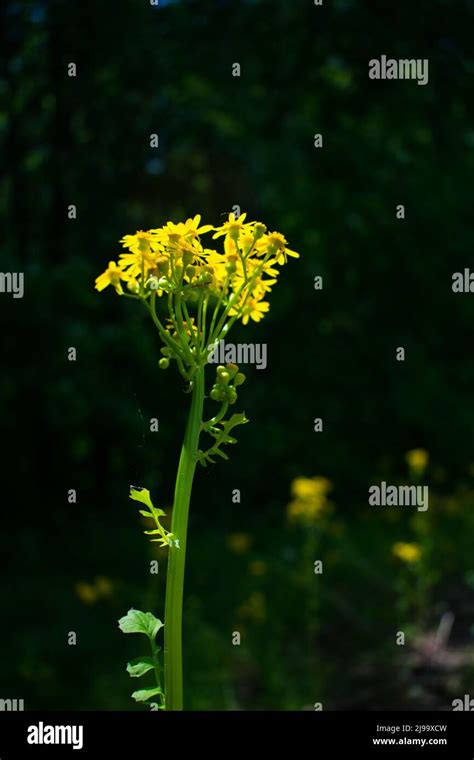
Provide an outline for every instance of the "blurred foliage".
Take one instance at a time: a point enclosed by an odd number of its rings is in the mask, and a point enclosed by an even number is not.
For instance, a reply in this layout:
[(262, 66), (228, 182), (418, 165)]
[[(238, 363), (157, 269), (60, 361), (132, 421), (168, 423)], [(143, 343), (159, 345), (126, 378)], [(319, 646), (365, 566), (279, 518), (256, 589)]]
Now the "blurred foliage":
[[(135, 655), (116, 624), (131, 605), (162, 615), (166, 553), (147, 544), (128, 496), (130, 482), (148, 487), (161, 504), (170, 503), (188, 401), (179, 376), (157, 370), (158, 339), (134, 303), (92, 290), (94, 278), (115, 255), (121, 235), (200, 213), (218, 225), (234, 204), (283, 233), (303, 257), (288, 270), (273, 299), (271, 313), (260, 325), (236, 329), (232, 339), (268, 343), (268, 368), (262, 373), (250, 367), (240, 400), (251, 423), (243, 429), (230, 461), (199, 472), (193, 497), (185, 601), (186, 705), (192, 709), (310, 709), (321, 700), (326, 708), (446, 707), (472, 685), (471, 644), (474, 606), (473, 537), (473, 297), (451, 293), (451, 275), (472, 263), (473, 99), (472, 0), (421, 0), (417, 3), (335, 0), (319, 8), (309, 1), (161, 0), (157, 8), (131, 0), (7, 2), (2, 3), (1, 131), (4, 169), (0, 197), (3, 271), (25, 271), (25, 298), (0, 297), (3, 369), (0, 386), (3, 441), (4, 520), (0, 548), (7, 570), (2, 588), (2, 635), (1, 696), (24, 697), (27, 708), (139, 709), (131, 701), (124, 659)], [(367, 506), (367, 488), (376, 481), (411, 482), (405, 452), (419, 448), (429, 451), (430, 511), (376, 510)], [(331, 482), (330, 504), (315, 522), (296, 523), (287, 517), (293, 479), (323, 477)], [(367, 61), (382, 54), (430, 59), (430, 83), (369, 81)], [(460, 649), (456, 667), (416, 653), (409, 642), (434, 630), (447, 610), (456, 616), (448, 646)], [(396, 542), (416, 543), (423, 549), (420, 563), (405, 563), (392, 552)], [(394, 645), (398, 630), (408, 631), (406, 647)], [(406, 347), (406, 362), (395, 362), (395, 347)], [(395, 206), (406, 205), (406, 220), (396, 220)], [(161, 563), (158, 577), (148, 572), (153, 557)], [(324, 418), (323, 433), (312, 432), (315, 417)], [(149, 148), (149, 134), (159, 133), (159, 149)], [(159, 433), (149, 433), (149, 418), (159, 418)], [(67, 219), (67, 205), (77, 205), (77, 220)], [(242, 632), (242, 646), (232, 646), (232, 631)], [(316, 274), (325, 279), (322, 292), (312, 288)], [(324, 149), (314, 149), (314, 134), (323, 134)], [(77, 63), (77, 78), (66, 76), (69, 62)], [(77, 347), (77, 362), (66, 360), (69, 346)], [(77, 646), (67, 646), (68, 631), (77, 632)], [(241, 78), (230, 75), (233, 62), (241, 63)], [(231, 502), (234, 488), (242, 489), (241, 504)], [(70, 488), (77, 488), (77, 504), (67, 503)], [(323, 575), (313, 573), (318, 558), (324, 562)]]

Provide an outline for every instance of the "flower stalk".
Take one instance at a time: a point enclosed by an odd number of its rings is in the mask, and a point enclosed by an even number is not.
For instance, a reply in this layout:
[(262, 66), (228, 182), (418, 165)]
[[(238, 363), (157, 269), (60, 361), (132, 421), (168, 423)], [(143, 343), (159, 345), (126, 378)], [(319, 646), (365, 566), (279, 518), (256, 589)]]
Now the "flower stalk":
[[(200, 224), (200, 215), (179, 224), (169, 222), (163, 227), (124, 236), (121, 242), (126, 250), (96, 280), (96, 289), (100, 291), (111, 285), (118, 294), (143, 303), (157, 330), (162, 343), (159, 367), (165, 371), (173, 360), (191, 393), (191, 402), (177, 474), (170, 532), (159, 521), (166, 513), (154, 506), (148, 489), (131, 486), (130, 497), (141, 504), (140, 514), (152, 523), (145, 533), (169, 551), (167, 574), (164, 625), (150, 613), (132, 609), (118, 624), (125, 633), (145, 633), (151, 642), (152, 657), (143, 656), (128, 664), (127, 669), (131, 677), (140, 677), (154, 668), (157, 685), (135, 691), (132, 696), (136, 701), (167, 710), (183, 710), (182, 620), (188, 521), (193, 481), (197, 463), (206, 466), (217, 458), (229, 459), (223, 447), (235, 444), (234, 428), (248, 422), (244, 413), (235, 413), (226, 418), (228, 408), (237, 402), (237, 388), (245, 382), (245, 376), (234, 363), (217, 367), (214, 383), (209, 393), (209, 401), (219, 403), (219, 409), (204, 423), (205, 367), (216, 344), (227, 335), (238, 318), (244, 324), (261, 321), (270, 308), (269, 302), (264, 300), (276, 282), (280, 266), (299, 254), (288, 248), (286, 238), (278, 232), (268, 233), (264, 224), (246, 221), (246, 213), (236, 217), (230, 213), (228, 220), (218, 227)], [(214, 239), (224, 237), (223, 252), (205, 247), (200, 237), (212, 230)], [(164, 692), (161, 685), (160, 648), (154, 640), (160, 628), (164, 628)], [(202, 434), (215, 440), (203, 451), (199, 447)], [(157, 311), (163, 304), (167, 312), (164, 319)], [(156, 696), (159, 701), (150, 703)]]
[(182, 639), (182, 620), (183, 598), (188, 519), (193, 480), (197, 461), (197, 456), (204, 402), (204, 366), (194, 374), (191, 405), (182, 448), (176, 480), (171, 531), (179, 539), (179, 547), (170, 547), (167, 575), (165, 609), (164, 650), (166, 709), (171, 710), (183, 710)]

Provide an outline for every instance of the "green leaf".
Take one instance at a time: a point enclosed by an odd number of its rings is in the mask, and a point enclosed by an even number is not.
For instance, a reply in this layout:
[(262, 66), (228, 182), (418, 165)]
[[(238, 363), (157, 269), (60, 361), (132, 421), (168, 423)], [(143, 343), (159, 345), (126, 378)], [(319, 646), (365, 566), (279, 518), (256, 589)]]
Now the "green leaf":
[(118, 622), (120, 630), (125, 633), (142, 633), (148, 636), (153, 641), (158, 631), (163, 627), (163, 623), (159, 620), (150, 612), (145, 613), (141, 611), (131, 608), (126, 616), (122, 617)]
[(151, 518), (155, 518), (156, 519), (162, 516), (166, 516), (166, 514), (162, 509), (151, 506), (149, 511), (145, 510), (139, 510), (139, 513), (146, 517)]
[(154, 668), (154, 662), (152, 657), (144, 656), (133, 660), (127, 664), (127, 671), (131, 677), (139, 677), (143, 675)]
[(163, 693), (160, 687), (154, 686), (156, 687), (149, 687), (136, 691), (130, 696), (138, 702), (145, 702), (152, 697), (158, 695), (162, 695)]
[(129, 495), (131, 499), (138, 501), (144, 504), (149, 508), (153, 508), (149, 490), (145, 488), (130, 486), (130, 493)]
[(205, 452), (199, 451), (197, 455), (198, 461), (205, 467), (207, 462), (214, 463), (213, 455), (217, 455), (224, 459), (229, 459), (228, 455), (221, 450), (220, 446), (234, 444), (238, 441), (230, 433), (234, 427), (249, 422), (244, 413), (237, 413), (232, 415), (229, 420), (224, 420), (219, 423), (220, 427), (214, 426), (207, 431), (211, 436), (215, 438), (215, 443)]

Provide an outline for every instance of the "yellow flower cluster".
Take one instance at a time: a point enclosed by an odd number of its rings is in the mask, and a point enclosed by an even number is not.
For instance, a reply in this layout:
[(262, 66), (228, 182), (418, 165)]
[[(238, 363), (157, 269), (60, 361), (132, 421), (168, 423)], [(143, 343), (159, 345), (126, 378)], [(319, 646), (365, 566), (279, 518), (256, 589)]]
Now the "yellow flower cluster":
[(422, 549), (417, 543), (396, 542), (392, 548), (392, 554), (402, 561), (408, 564), (412, 564), (418, 562), (422, 555)]
[[(245, 213), (236, 218), (231, 212), (226, 222), (219, 227), (201, 224), (200, 214), (179, 224), (168, 221), (163, 227), (124, 236), (121, 241), (126, 251), (120, 254), (117, 262), (111, 261), (108, 267), (96, 280), (95, 288), (101, 291), (111, 284), (121, 296), (124, 292), (124, 284), (132, 297), (146, 299), (154, 290), (158, 296), (180, 292), (184, 296), (211, 294), (218, 298), (229, 318), (240, 318), (245, 325), (250, 319), (259, 322), (269, 309), (269, 303), (264, 299), (275, 283), (279, 272), (278, 266), (286, 264), (288, 257), (299, 257), (298, 253), (288, 248), (286, 238), (278, 232), (268, 233), (265, 226), (258, 222), (247, 222)], [(213, 232), (212, 240), (224, 237), (223, 252), (203, 245), (200, 236)]]
[(292, 481), (291, 490), (293, 499), (288, 506), (287, 513), (290, 520), (299, 520), (311, 523), (316, 521), (326, 509), (329, 503), (327, 497), (327, 493), (332, 489), (332, 482), (323, 477), (314, 477), (310, 478), (302, 477), (298, 477)]

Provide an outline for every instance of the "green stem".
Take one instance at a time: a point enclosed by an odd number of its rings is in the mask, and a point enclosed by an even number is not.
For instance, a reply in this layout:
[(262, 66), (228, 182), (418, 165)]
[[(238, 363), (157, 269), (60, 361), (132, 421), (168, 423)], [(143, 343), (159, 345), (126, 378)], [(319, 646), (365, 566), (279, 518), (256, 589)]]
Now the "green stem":
[[(154, 665), (154, 670), (156, 683), (158, 688), (162, 689), (161, 682), (160, 664), (158, 655), (159, 649), (155, 644), (154, 640), (150, 639), (150, 643), (151, 647), (152, 657)], [(160, 696), (161, 708), (164, 709), (165, 705), (164, 695), (162, 693)]]
[(228, 402), (223, 402), (220, 411), (213, 418), (206, 422), (202, 424), (201, 429), (204, 430), (208, 429), (208, 428), (216, 425), (225, 415), (229, 406)]
[(169, 550), (166, 590), (164, 634), (165, 698), (167, 710), (183, 710), (182, 647), (182, 612), (188, 515), (203, 411), (204, 393), (204, 367), (199, 367), (194, 375), (191, 405), (177, 473), (171, 531), (179, 541), (179, 547), (171, 546)]

